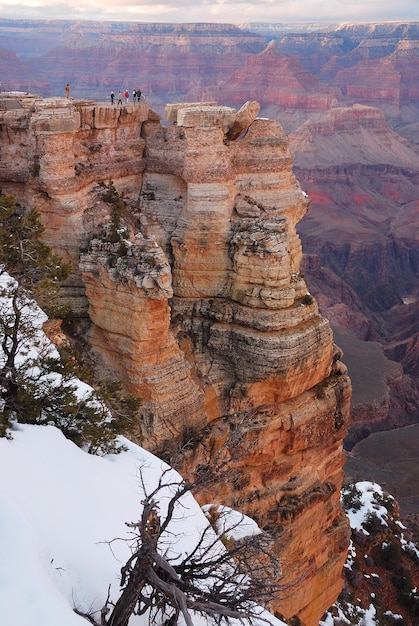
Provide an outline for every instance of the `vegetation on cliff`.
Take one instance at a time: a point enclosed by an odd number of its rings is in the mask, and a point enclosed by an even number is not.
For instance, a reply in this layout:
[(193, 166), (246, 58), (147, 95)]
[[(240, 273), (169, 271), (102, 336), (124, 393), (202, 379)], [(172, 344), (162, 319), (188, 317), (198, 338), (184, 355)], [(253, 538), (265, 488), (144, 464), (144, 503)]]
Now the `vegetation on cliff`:
[[(130, 429), (141, 401), (137, 398), (123, 395), (121, 384), (117, 381), (104, 381), (96, 392), (86, 386), (82, 391), (77, 377), (83, 370), (71, 350), (63, 349), (60, 356), (42, 334), (42, 324), (47, 316), (34, 304), (34, 297), (50, 315), (65, 315), (70, 311), (60, 303), (60, 284), (70, 273), (70, 265), (64, 262), (41, 240), (44, 231), (37, 209), (26, 210), (16, 203), (12, 195), (0, 195), (0, 325), (1, 341), (0, 378), (1, 398), (0, 435), (10, 437), (13, 423), (56, 424), (67, 437), (94, 454), (118, 450), (117, 435)], [(118, 418), (113, 420), (111, 409)]]
[(411, 539), (408, 529), (400, 522), (397, 502), (376, 483), (362, 481), (347, 484), (343, 487), (341, 497), (343, 506), (350, 520), (352, 535), (347, 559), (344, 567), (345, 583), (337, 602), (322, 618), (320, 626), (359, 626), (363, 625), (396, 626), (415, 626), (419, 619), (418, 571), (419, 551)]

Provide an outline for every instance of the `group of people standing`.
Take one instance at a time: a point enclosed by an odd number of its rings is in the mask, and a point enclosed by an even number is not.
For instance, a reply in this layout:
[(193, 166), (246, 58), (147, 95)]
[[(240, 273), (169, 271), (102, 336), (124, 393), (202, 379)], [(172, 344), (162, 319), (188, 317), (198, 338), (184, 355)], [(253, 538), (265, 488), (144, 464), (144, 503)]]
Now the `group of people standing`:
[[(119, 90), (117, 96), (117, 105), (122, 106), (123, 102), (128, 103), (129, 101), (129, 93), (127, 89), (123, 91)], [(139, 102), (141, 98), (141, 89), (137, 89), (132, 92), (133, 103)], [(115, 94), (112, 90), (110, 94), (111, 104), (114, 105), (115, 103)]]
[[(123, 106), (122, 105), (124, 101), (127, 105), (129, 102), (129, 93), (127, 89), (123, 90), (125, 91), (119, 90), (117, 96), (117, 105)], [(135, 89), (132, 93), (133, 102), (140, 102), (142, 95), (142, 93), (140, 89)], [(69, 98), (70, 96), (70, 86), (67, 82), (65, 89), (66, 97)], [(112, 90), (110, 93), (111, 104), (114, 105), (115, 103), (115, 94)]]

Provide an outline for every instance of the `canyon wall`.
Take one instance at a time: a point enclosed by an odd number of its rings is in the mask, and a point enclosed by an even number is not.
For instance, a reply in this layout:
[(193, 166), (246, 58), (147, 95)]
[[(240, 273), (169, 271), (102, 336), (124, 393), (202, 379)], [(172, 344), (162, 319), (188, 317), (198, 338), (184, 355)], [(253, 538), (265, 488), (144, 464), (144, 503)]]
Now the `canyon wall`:
[(143, 154), (144, 142), (140, 135), (141, 124), (148, 116), (149, 108), (146, 102), (138, 103), (134, 108), (96, 107), (94, 102), (57, 98), (44, 99), (34, 96), (5, 96), (1, 98), (1, 149), (0, 182), (5, 192), (14, 194), (27, 206), (35, 206), (41, 213), (46, 229), (45, 240), (73, 265), (73, 272), (64, 289), (75, 313), (85, 311), (88, 305), (84, 295), (84, 284), (78, 269), (80, 249), (86, 246), (94, 234), (101, 234), (104, 221), (109, 220), (109, 209), (100, 199), (104, 184), (114, 179), (127, 198), (138, 195), (141, 184), (141, 175), (144, 164)]
[[(258, 102), (248, 102), (243, 112), (213, 103), (169, 106), (164, 124), (144, 101), (119, 108), (63, 98), (43, 100), (32, 96), (9, 96), (0, 99), (0, 182), (4, 192), (14, 193), (20, 202), (40, 209), (48, 242), (73, 262), (73, 274), (65, 289), (77, 315), (90, 319), (89, 342), (103, 369), (122, 379), (127, 390), (142, 397), (138, 436), (146, 447), (166, 455), (183, 444), (186, 452), (177, 467), (192, 474), (205, 452), (228, 445), (233, 431), (249, 444), (245, 457), (231, 455), (236, 478), (217, 485), (216, 492), (196, 495), (200, 501), (230, 505), (253, 516), (274, 541), (272, 548), (282, 560), (284, 592), (271, 605), (287, 618), (297, 617), (308, 626), (314, 626), (340, 591), (349, 530), (339, 502), (343, 471), (343, 443), (349, 411), (351, 385), (327, 319), (322, 317), (300, 271), (302, 252), (296, 226), (307, 210), (308, 200), (293, 173), (289, 144), (281, 126), (273, 120), (257, 118)], [(119, 221), (124, 240), (113, 241), (107, 236), (113, 220), (109, 180), (125, 203)]]
[[(311, 253), (306, 268), (318, 268), (315, 274), (304, 269), (309, 288), (315, 293), (321, 310), (335, 326), (355, 331), (358, 339), (380, 341), (388, 358), (398, 361), (403, 369), (402, 380), (391, 378), (391, 398), (369, 408), (374, 426), (390, 427), (418, 421), (419, 378), (417, 324), (418, 290), (417, 199), (418, 195), (419, 89), (417, 66), (419, 22), (320, 24), (166, 24), (140, 24), (108, 22), (0, 20), (0, 70), (3, 91), (16, 89), (49, 95), (64, 94), (65, 83), (71, 82), (71, 95), (109, 102), (110, 89), (141, 87), (153, 109), (162, 114), (166, 102), (218, 101), (234, 107), (249, 99), (260, 102), (261, 115), (278, 120), (289, 136), (296, 163), (296, 176), (311, 199), (311, 210), (298, 227), (306, 252)], [(87, 175), (83, 159), (78, 164), (78, 176)], [(72, 289), (84, 289), (80, 280)], [(364, 414), (369, 415), (365, 407), (358, 407)], [(89, 150), (98, 150), (100, 141)]]
[[(419, 291), (417, 218), (419, 183), (419, 159), (415, 148), (389, 127), (382, 112), (378, 108), (361, 105), (350, 107), (335, 107), (315, 120), (306, 122), (290, 136), (296, 175), (311, 199), (310, 210), (298, 226), (305, 252), (303, 271), (323, 313), (327, 316), (334, 328), (345, 332), (345, 354), (354, 386), (349, 437), (345, 445), (349, 448), (373, 431), (398, 427), (417, 422), (419, 397), (417, 354)], [(382, 358), (388, 361), (382, 368)]]

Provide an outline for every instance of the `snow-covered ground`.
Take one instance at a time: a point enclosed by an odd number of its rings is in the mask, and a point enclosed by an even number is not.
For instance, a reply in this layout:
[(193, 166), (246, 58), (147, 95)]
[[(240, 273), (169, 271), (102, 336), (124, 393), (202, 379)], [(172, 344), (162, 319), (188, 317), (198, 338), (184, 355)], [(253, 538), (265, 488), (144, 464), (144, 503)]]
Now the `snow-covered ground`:
[[(119, 570), (131, 554), (127, 541), (131, 535), (124, 522), (137, 522), (141, 513), (144, 490), (139, 477), (140, 471), (147, 490), (153, 489), (166, 466), (158, 459), (140, 447), (124, 439), (127, 450), (119, 454), (100, 457), (87, 454), (68, 440), (53, 426), (21, 425), (13, 433), (13, 440), (0, 439), (0, 624), (6, 626), (80, 626), (88, 622), (73, 612), (74, 607), (82, 611), (99, 611), (105, 602), (109, 584), (113, 601), (119, 596)], [(192, 548), (208, 521), (193, 497), (186, 493), (179, 515), (172, 526), (174, 548), (178, 553)], [(130, 626), (140, 626), (146, 623), (146, 617), (131, 617)], [(284, 623), (270, 616), (271, 623), (279, 626)], [(116, 538), (122, 539), (111, 544), (106, 543)]]
[(129, 556), (128, 547), (124, 542), (112, 543), (112, 550), (105, 542), (117, 537), (128, 537), (124, 522), (136, 521), (141, 511), (141, 495), (138, 482), (138, 466), (145, 462), (150, 467), (150, 478), (159, 471), (157, 463), (151, 463), (143, 450), (132, 446), (129, 453), (108, 457), (89, 456), (65, 438), (56, 427), (24, 425), (14, 432), (12, 440), (0, 439), (0, 623), (12, 626), (27, 626), (34, 624), (45, 626), (68, 626), (87, 622), (72, 612), (73, 607), (86, 611), (103, 607), (109, 583), (115, 599), (119, 590), (118, 575), (120, 567)]

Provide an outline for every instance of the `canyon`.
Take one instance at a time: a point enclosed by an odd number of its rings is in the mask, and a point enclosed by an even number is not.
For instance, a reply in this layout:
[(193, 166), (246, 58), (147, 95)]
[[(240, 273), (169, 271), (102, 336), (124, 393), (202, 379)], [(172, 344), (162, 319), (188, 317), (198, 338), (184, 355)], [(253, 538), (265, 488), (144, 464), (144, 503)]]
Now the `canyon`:
[[(272, 609), (309, 626), (314, 626), (339, 593), (349, 537), (348, 522), (339, 505), (344, 461), (343, 444), (349, 412), (351, 384), (328, 322), (321, 314), (299, 270), (303, 253), (295, 227), (307, 210), (308, 200), (293, 173), (289, 143), (278, 121), (257, 118), (260, 104), (248, 101), (240, 111), (211, 103), (167, 105), (164, 123), (145, 101), (122, 107), (68, 99), (6, 94), (1, 97), (1, 139), (0, 180), (3, 192), (15, 194), (18, 201), (38, 208), (46, 229), (44, 239), (74, 265), (72, 275), (63, 288), (72, 305), (74, 319), (83, 320), (99, 377), (118, 376), (128, 391), (143, 398), (136, 437), (146, 447), (166, 457), (180, 449), (184, 451), (176, 466), (189, 476), (222, 449), (231, 460), (234, 476), (210, 493), (195, 494), (201, 503), (216, 500), (254, 516), (283, 562), (283, 596), (274, 599)], [(124, 203), (120, 226), (124, 232), (123, 245), (107, 236), (112, 225), (112, 206), (107, 200), (111, 183)]]
[[(318, 299), (321, 308), (335, 329), (345, 329), (345, 352), (350, 360), (352, 353), (359, 355), (361, 340), (366, 356), (374, 342), (379, 351), (369, 362), (370, 372), (358, 372), (359, 385), (354, 386), (354, 393), (348, 449), (370, 432), (418, 422), (418, 373), (414, 350), (417, 340), (418, 298), (418, 271), (417, 208), (419, 164), (414, 147), (389, 128), (382, 112), (374, 107), (355, 105), (350, 108), (334, 108), (315, 121), (308, 121), (290, 135), (295, 161), (295, 173), (311, 198), (311, 209), (299, 225), (305, 253), (304, 272), (311, 289)], [(379, 352), (387, 360), (386, 373), (382, 373), (378, 364)]]
[[(291, 587), (301, 566), (305, 572), (297, 593), (275, 607), (283, 614), (313, 625), (340, 585), (338, 554), (347, 539), (337, 504), (342, 465), (341, 439), (359, 476), (358, 443), (373, 432), (415, 424), (419, 419), (418, 321), (419, 317), (418, 202), (419, 146), (418, 23), (295, 25), (135, 24), (84, 22), (0, 20), (0, 69), (2, 96), (0, 183), (3, 189), (41, 210), (50, 243), (73, 263), (74, 272), (64, 289), (78, 320), (90, 320), (89, 340), (103, 375), (115, 372), (144, 401), (139, 436), (162, 455), (174, 441), (194, 443), (185, 458), (190, 467), (202, 461), (203, 450), (224, 446), (233, 423), (253, 450), (248, 462), (239, 465), (240, 480), (219, 491), (224, 500), (257, 516), (264, 527), (282, 526), (275, 548), (297, 559)], [(101, 239), (110, 220), (109, 205), (103, 199), (111, 179), (127, 205), (123, 220), (132, 244), (126, 256)], [(244, 137), (227, 139), (244, 101), (258, 102), (260, 111)], [(145, 97), (136, 106), (110, 107), (109, 92), (124, 88), (141, 88)], [(350, 410), (347, 374), (341, 360), (347, 365), (354, 386)], [(318, 545), (313, 555), (306, 541), (311, 532)], [(70, 103), (63, 98), (66, 81), (72, 85)], [(185, 104), (198, 102), (204, 109), (192, 112)]]

